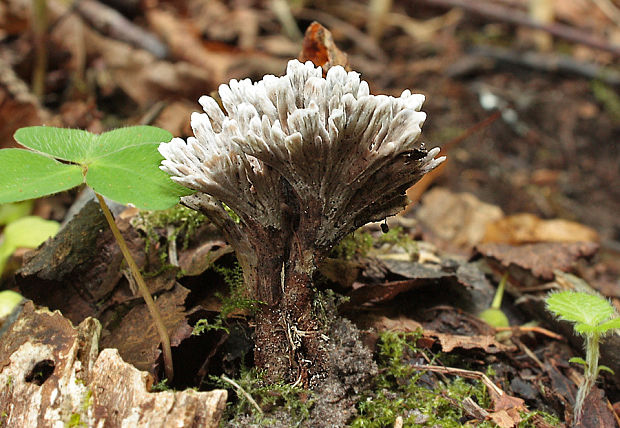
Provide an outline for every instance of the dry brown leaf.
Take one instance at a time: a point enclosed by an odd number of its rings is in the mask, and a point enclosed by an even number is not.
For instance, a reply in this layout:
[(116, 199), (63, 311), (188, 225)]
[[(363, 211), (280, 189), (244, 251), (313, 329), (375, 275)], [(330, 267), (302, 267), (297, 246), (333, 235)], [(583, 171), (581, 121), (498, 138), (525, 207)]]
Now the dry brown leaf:
[[(102, 337), (101, 341), (102, 347), (117, 348), (124, 360), (132, 364), (139, 369), (154, 373), (156, 369), (158, 359), (161, 352), (158, 347), (160, 343), (158, 334), (148, 310), (145, 304), (140, 303), (127, 313), (107, 336)], [(170, 343), (174, 346), (191, 334), (192, 329), (188, 324), (185, 311), (184, 303), (189, 291), (178, 283), (174, 289), (159, 296), (155, 301), (162, 315), (163, 322), (170, 334), (171, 338), (175, 338), (175, 343)], [(111, 324), (107, 327), (112, 329)]]
[(380, 316), (372, 319), (372, 325), (376, 330), (380, 332), (387, 331), (410, 332), (414, 332), (422, 329), (422, 325), (418, 322), (412, 319), (402, 316), (397, 317), (399, 318), (389, 318), (385, 316)]
[(596, 231), (584, 225), (571, 221), (560, 219), (544, 220), (532, 214), (524, 213), (509, 216), (489, 224), (483, 238), (482, 242), (486, 243), (491, 242), (513, 244), (519, 244), (541, 242), (585, 242), (589, 241), (594, 242), (599, 242), (599, 237)]
[(303, 41), (302, 50), (298, 58), (301, 62), (311, 61), (316, 65), (322, 67), (325, 73), (332, 66), (340, 65), (348, 69), (348, 62), (347, 55), (336, 46), (330, 31), (317, 22), (313, 22), (307, 29)]
[(0, 58), (0, 148), (14, 147), (18, 147), (17, 143), (13, 140), (13, 135), (18, 128), (33, 125), (38, 125), (50, 118), (50, 113), (40, 105), (37, 99), (30, 91), (26, 83), (19, 78), (8, 63), (4, 60)]
[(429, 330), (425, 330), (422, 336), (429, 338), (436, 338), (440, 344), (443, 352), (448, 353), (457, 348), (462, 349), (481, 349), (488, 353), (510, 352), (515, 350), (515, 346), (505, 345), (497, 341), (493, 335), (474, 335), (470, 336), (441, 333)]
[(427, 231), (442, 241), (459, 248), (470, 249), (481, 241), (485, 235), (487, 225), (502, 218), (503, 214), (502, 210), (498, 207), (481, 201), (473, 195), (468, 193), (455, 193), (443, 188), (435, 188), (425, 194), (419, 207), (416, 212), (416, 217)]
[(81, 18), (74, 14), (67, 15), (67, 9), (58, 2), (49, 1), (50, 17), (58, 20), (58, 24), (53, 27), (50, 37), (57, 45), (71, 53), (71, 64), (75, 71), (82, 72), (84, 56), (91, 58), (97, 58), (100, 63), (96, 70), (105, 84), (108, 92), (116, 87), (120, 88), (141, 107), (146, 106), (160, 100), (172, 97), (177, 98), (182, 97), (194, 99), (214, 89), (222, 77), (211, 68), (201, 69), (187, 62), (181, 61), (173, 63), (156, 59), (153, 55), (144, 50), (135, 48), (126, 43), (102, 36), (82, 23)]
[(517, 411), (515, 417), (515, 412), (509, 412), (505, 410), (499, 410), (501, 411), (493, 412), (489, 413), (489, 418), (501, 428), (512, 428), (517, 426), (521, 419)]
[(575, 243), (541, 243), (516, 246), (505, 244), (488, 243), (477, 246), (476, 250), (485, 257), (494, 259), (506, 268), (514, 265), (529, 271), (536, 277), (545, 280), (552, 280), (554, 276), (554, 270), (568, 271), (574, 266), (577, 260), (593, 256), (597, 252), (599, 245), (593, 242), (579, 242)]

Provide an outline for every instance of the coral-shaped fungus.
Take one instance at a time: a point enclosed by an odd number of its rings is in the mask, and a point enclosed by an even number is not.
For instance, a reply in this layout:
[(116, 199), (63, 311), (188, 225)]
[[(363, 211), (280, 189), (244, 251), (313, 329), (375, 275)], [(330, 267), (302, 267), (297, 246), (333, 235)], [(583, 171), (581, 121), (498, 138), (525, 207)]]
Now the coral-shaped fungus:
[[(420, 111), (425, 96), (405, 90), (400, 97), (369, 94), (368, 84), (355, 72), (347, 72), (340, 66), (331, 67), (324, 78), (321, 67), (293, 60), (288, 63), (286, 75), (279, 77), (268, 75), (258, 82), (232, 80), (218, 89), (224, 111), (213, 97), (203, 96), (199, 101), (206, 113), (192, 113), (191, 123), (195, 136), (160, 144), (159, 150), (165, 158), (161, 167), (177, 182), (198, 192), (183, 199), (183, 203), (206, 214), (221, 228), (235, 249), (251, 294), (264, 304), (257, 315), (255, 361), (276, 379), (321, 374), (321, 329), (312, 315), (312, 275), (318, 262), (342, 237), (363, 225), (395, 214), (407, 204), (405, 190), (442, 162), (444, 158), (435, 159), (439, 148), (426, 151), (418, 139), (426, 114)], [(230, 209), (238, 216), (238, 221), (232, 221)]]

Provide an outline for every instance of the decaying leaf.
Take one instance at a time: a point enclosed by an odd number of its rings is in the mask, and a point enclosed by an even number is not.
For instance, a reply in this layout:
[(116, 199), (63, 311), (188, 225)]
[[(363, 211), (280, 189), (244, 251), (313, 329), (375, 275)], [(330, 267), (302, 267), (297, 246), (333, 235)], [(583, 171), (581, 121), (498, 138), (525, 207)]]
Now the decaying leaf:
[(576, 242), (574, 243), (544, 243), (526, 244), (517, 246), (499, 243), (487, 243), (476, 246), (476, 250), (485, 257), (501, 264), (502, 268), (517, 267), (529, 271), (534, 276), (540, 279), (548, 281), (553, 279), (555, 270), (570, 271), (578, 260), (591, 258), (597, 251), (599, 247), (595, 242)]
[(542, 242), (599, 242), (599, 237), (597, 232), (590, 228), (581, 224), (571, 221), (560, 219), (544, 220), (532, 214), (523, 213), (509, 216), (489, 224), (482, 242), (487, 243), (493, 242), (496, 243), (519, 244)]
[(333, 39), (331, 32), (317, 22), (313, 22), (307, 29), (303, 41), (302, 50), (298, 58), (300, 62), (312, 61), (314, 64), (322, 67), (325, 73), (330, 67), (340, 65), (346, 68), (348, 67), (348, 62), (347, 55), (337, 47)]
[(443, 188), (435, 188), (426, 193), (423, 197), (421, 204), (416, 211), (416, 217), (422, 225), (431, 235), (452, 246), (461, 249), (470, 249), (481, 241), (485, 235), (487, 226), (503, 217), (503, 212), (499, 207), (482, 202), (472, 194), (466, 193), (455, 193)]

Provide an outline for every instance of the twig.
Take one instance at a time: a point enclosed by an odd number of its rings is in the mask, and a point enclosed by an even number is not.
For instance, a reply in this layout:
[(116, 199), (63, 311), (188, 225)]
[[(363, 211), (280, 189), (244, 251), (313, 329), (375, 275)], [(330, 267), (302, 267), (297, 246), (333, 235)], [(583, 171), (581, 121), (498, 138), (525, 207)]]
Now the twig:
[(237, 383), (233, 380), (227, 377), (226, 375), (222, 374), (221, 379), (229, 383), (239, 392), (252, 404), (261, 415), (264, 414), (262, 410), (253, 398)]
[(476, 46), (468, 50), (470, 54), (493, 59), (493, 60), (515, 65), (526, 67), (536, 70), (547, 72), (569, 73), (585, 77), (589, 79), (597, 79), (609, 85), (617, 86), (620, 85), (620, 73), (612, 69), (600, 67), (594, 64), (574, 60), (572, 57), (566, 55), (548, 54), (533, 52), (517, 52), (506, 49), (487, 46)]
[(48, 56), (47, 51), (46, 40), (48, 19), (47, 18), (47, 0), (35, 0), (33, 4), (33, 17), (32, 26), (34, 38), (35, 54), (35, 61), (32, 79), (32, 91), (41, 101), (45, 93), (45, 82)]
[(543, 24), (530, 19), (526, 14), (501, 6), (487, 2), (460, 0), (420, 0), (423, 2), (431, 5), (449, 8), (453, 7), (457, 7), (474, 14), (499, 21), (541, 30), (563, 39), (582, 44), (620, 56), (620, 46), (611, 44), (601, 39), (586, 32), (561, 24), (556, 23), (552, 24)]
[(170, 383), (173, 379), (174, 375), (170, 343), (168, 334), (160, 313), (149, 291), (137, 265), (130, 252), (125, 240), (120, 232), (108, 207), (103, 197), (99, 194), (95, 192), (97, 198), (108, 223), (123, 255), (132, 273), (134, 279), (152, 317), (161, 340), (164, 360), (164, 366), (166, 377)]
[(280, 22), (283, 28), (284, 32), (288, 37), (290, 39), (294, 41), (300, 41), (304, 37), (297, 24), (291, 10), (289, 2), (282, 0), (270, 0), (269, 6)]
[(512, 327), (496, 327), (495, 330), (499, 332), (503, 331), (532, 332), (538, 333), (549, 337), (558, 340), (564, 340), (564, 337), (541, 327), (535, 326), (514, 326)]
[(77, 0), (75, 6), (75, 11), (87, 22), (100, 32), (108, 36), (125, 42), (146, 50), (159, 59), (165, 58), (168, 52), (167, 46), (151, 33), (134, 24), (114, 9), (95, 0)]
[(455, 375), (467, 378), (481, 380), (489, 390), (496, 394), (497, 397), (501, 397), (505, 394), (503, 390), (496, 386), (485, 374), (481, 372), (449, 367), (432, 365), (414, 365), (412, 366), (418, 370), (427, 370), (433, 372)]

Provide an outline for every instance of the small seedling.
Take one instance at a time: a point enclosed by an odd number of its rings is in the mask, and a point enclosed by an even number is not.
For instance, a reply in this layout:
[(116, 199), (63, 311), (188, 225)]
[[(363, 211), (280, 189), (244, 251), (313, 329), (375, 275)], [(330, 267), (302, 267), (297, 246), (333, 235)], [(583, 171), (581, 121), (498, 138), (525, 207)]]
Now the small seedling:
[(157, 167), (163, 158), (156, 149), (161, 141), (170, 141), (172, 134), (156, 127), (137, 126), (118, 129), (98, 135), (83, 130), (36, 126), (19, 129), (15, 134), (15, 139), (29, 150), (14, 148), (0, 150), (0, 203), (28, 200), (70, 189), (84, 183), (94, 190), (107, 221), (153, 318), (162, 343), (166, 376), (172, 381), (173, 372), (169, 338), (159, 312), (116, 224), (103, 197), (125, 204), (130, 203), (141, 209), (156, 210), (168, 208), (176, 204), (181, 196), (191, 194), (186, 189), (172, 182), (168, 176)]
[(483, 311), (479, 314), (479, 318), (486, 322), (488, 324), (494, 327), (508, 327), (510, 324), (506, 315), (501, 311), (501, 307), (505, 286), (508, 276), (507, 272), (501, 279), (497, 290), (490, 308)]
[(568, 361), (584, 365), (584, 379), (578, 390), (574, 411), (574, 424), (580, 420), (585, 399), (594, 385), (600, 371), (603, 370), (613, 372), (609, 368), (598, 364), (599, 354), (599, 342), (606, 335), (611, 333), (616, 329), (620, 328), (620, 319), (612, 305), (604, 298), (583, 292), (563, 291), (550, 294), (546, 300), (546, 308), (560, 319), (574, 323), (574, 331), (585, 338), (586, 360), (579, 358), (572, 358)]

